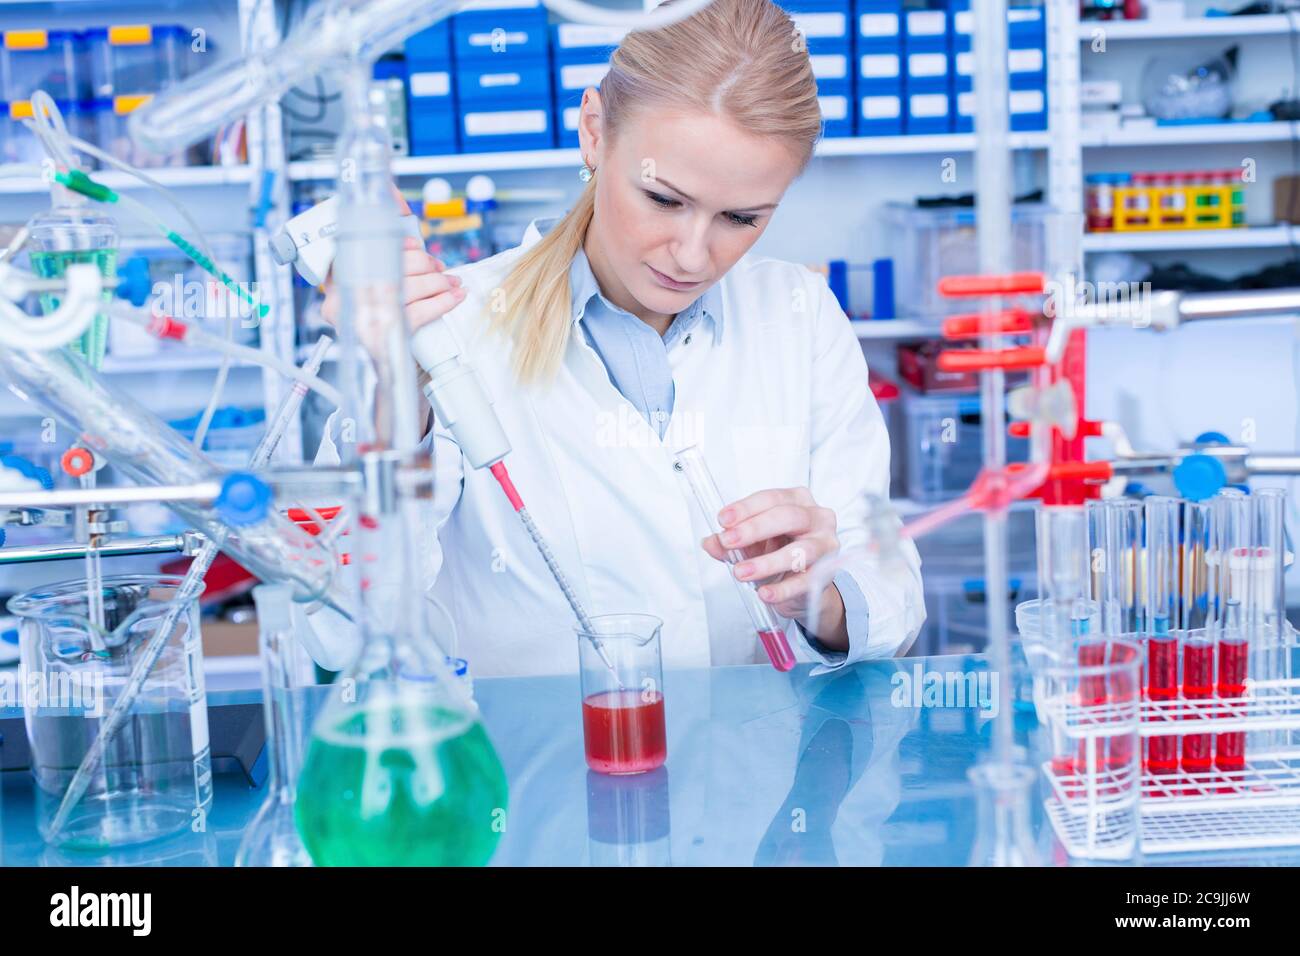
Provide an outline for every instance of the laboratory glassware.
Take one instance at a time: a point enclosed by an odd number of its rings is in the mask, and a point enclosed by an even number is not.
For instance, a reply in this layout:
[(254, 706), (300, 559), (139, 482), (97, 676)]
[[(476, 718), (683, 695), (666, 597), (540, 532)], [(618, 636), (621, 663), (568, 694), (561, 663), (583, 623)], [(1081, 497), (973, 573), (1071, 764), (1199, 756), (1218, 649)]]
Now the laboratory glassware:
[[(1145, 592), (1143, 604), (1143, 639), (1146, 645), (1146, 697), (1153, 701), (1175, 700), (1179, 693), (1179, 646), (1176, 631), (1180, 626), (1182, 555), (1180, 524), (1181, 503), (1178, 499), (1151, 495), (1144, 502), (1145, 532)], [(1169, 734), (1154, 735), (1147, 741), (1147, 766), (1152, 774), (1171, 774), (1178, 770), (1180, 742), (1177, 736)]]
[[(88, 209), (57, 185), (54, 191), (65, 198), (64, 202), (34, 219), (31, 225), (29, 255), (32, 271), (41, 278), (52, 279), (63, 278), (70, 263), (87, 263), (96, 266), (103, 277), (102, 296), (104, 306), (81, 336), (67, 346), (95, 369), (101, 366), (105, 356), (108, 334), (108, 309), (113, 300), (116, 281), (118, 242), (116, 225), (111, 218)], [(41, 311), (47, 315), (59, 307), (60, 299), (56, 294), (46, 293), (40, 296)]]
[(1010, 867), (1035, 866), (1040, 862), (1030, 821), (1036, 778), (1034, 769), (1026, 764), (985, 761), (970, 769), (967, 775), (976, 791), (977, 807), (976, 837), (968, 864), (977, 867)]
[(671, 827), (668, 768), (662, 766), (645, 773), (629, 775), (611, 775), (588, 769), (587, 775), (587, 818), (589, 861), (592, 866), (645, 867), (671, 865)]
[[(86, 581), (77, 580), (42, 587), (12, 598), (7, 607), (20, 619), (24, 687), (36, 689), (24, 710), (36, 787), (36, 818), (42, 837), (54, 845), (97, 850), (143, 842), (190, 828), (205, 817), (213, 799), (197, 595), (178, 599), (181, 578), (121, 574), (103, 578), (104, 630), (89, 621)], [(150, 639), (165, 619), (174, 614), (177, 599), (184, 602), (178, 625), (146, 680), (122, 731), (111, 740), (83, 795), (56, 826), (65, 793)]]
[(1139, 839), (1140, 754), (1138, 722), (1141, 692), (1142, 648), (1134, 641), (1105, 637), (1086, 637), (1074, 640), (1074, 653), (1046, 668), (1050, 718), (1055, 725), (1050, 781), (1073, 846), (1081, 848), (1079, 855), (1100, 859), (1127, 859), (1135, 853)]
[(631, 774), (647, 772), (663, 764), (666, 758), (666, 729), (660, 637), (662, 620), (647, 614), (612, 614), (592, 616), (589, 629), (577, 628), (581, 685), (583, 726), (586, 760), (591, 770), (609, 774)]
[[(732, 575), (759, 641), (774, 668), (784, 672), (792, 669), (796, 661), (782, 625), (774, 610), (758, 596), (758, 582), (752, 581), (743, 582), (736, 578)], [(685, 475), (706, 525), (713, 534), (720, 535), (723, 531), (718, 515), (726, 504), (698, 446), (692, 445), (678, 452), (674, 458), (674, 469)], [(732, 568), (746, 558), (738, 549), (727, 549), (728, 563)]]
[(303, 766), (310, 720), (310, 709), (304, 675), (312, 672), (310, 662), (293, 632), (291, 588), (283, 584), (260, 584), (252, 590), (258, 618), (267, 762), (266, 799), (246, 829), (236, 856), (236, 866), (312, 866), (312, 861), (300, 838), (294, 817), (298, 778)]

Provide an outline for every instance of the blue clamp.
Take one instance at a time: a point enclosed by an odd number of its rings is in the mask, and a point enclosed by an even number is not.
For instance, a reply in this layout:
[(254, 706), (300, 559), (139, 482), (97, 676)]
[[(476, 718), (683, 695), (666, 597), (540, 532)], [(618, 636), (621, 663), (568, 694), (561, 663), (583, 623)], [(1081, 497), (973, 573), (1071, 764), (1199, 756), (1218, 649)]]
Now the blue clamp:
[(136, 307), (145, 306), (152, 289), (148, 260), (141, 256), (134, 256), (123, 263), (117, 270), (119, 281), (116, 291), (117, 298), (129, 300)]
[(1227, 484), (1227, 478), (1225, 466), (1216, 458), (1201, 454), (1193, 454), (1185, 457), (1173, 471), (1173, 480), (1180, 494), (1191, 501), (1200, 501), (1211, 497)]
[(1210, 431), (1199, 434), (1194, 440), (1194, 444), (1199, 445), (1218, 444), (1227, 445), (1231, 444), (1230, 440), (1225, 434), (1215, 431)]
[(255, 476), (247, 473), (232, 473), (224, 478), (221, 491), (214, 504), (217, 514), (226, 524), (237, 527), (255, 524), (266, 517), (270, 509), (272, 494), (270, 487)]

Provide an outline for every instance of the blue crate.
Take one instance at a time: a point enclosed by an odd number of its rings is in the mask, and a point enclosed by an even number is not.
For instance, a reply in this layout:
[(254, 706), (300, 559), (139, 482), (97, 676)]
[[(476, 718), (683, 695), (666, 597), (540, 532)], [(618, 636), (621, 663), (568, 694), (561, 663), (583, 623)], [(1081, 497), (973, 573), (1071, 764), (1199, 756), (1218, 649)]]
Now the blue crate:
[(859, 54), (856, 60), (856, 80), (859, 96), (873, 93), (901, 95), (904, 85), (906, 65), (900, 51), (885, 52), (875, 50)]
[(551, 68), (548, 60), (540, 58), (527, 59), (511, 56), (501, 56), (487, 63), (477, 63), (457, 67), (454, 75), (457, 102), (472, 103), (486, 100), (535, 99), (539, 97), (551, 98)]
[(598, 61), (607, 61), (626, 33), (626, 28), (572, 23), (563, 23), (551, 25), (551, 47), (554, 60), (558, 63), (588, 63)]
[(1041, 131), (1047, 129), (1047, 92), (1045, 87), (1037, 89), (1013, 91), (1009, 94), (1010, 128), (1013, 132)]
[(853, 56), (848, 48), (842, 50), (810, 55), (810, 62), (819, 90), (832, 89), (838, 93), (842, 88), (839, 84), (852, 84)]
[(858, 135), (864, 136), (885, 135), (898, 135), (903, 132), (904, 112), (904, 97), (901, 91), (897, 93), (872, 94), (859, 96), (856, 123)]
[(803, 33), (809, 54), (836, 52), (848, 53), (854, 28), (852, 6), (849, 0), (779, 0), (779, 4), (793, 19), (797, 28)]
[(411, 155), (444, 155), (458, 152), (458, 114), (448, 99), (442, 102), (413, 105), (408, 113), (408, 132)]
[(404, 51), (407, 62), (422, 65), (442, 65), (449, 64), (451, 60), (451, 36), (450, 21), (444, 20), (431, 27), (413, 35), (405, 41)]
[(904, 19), (905, 46), (909, 55), (915, 52), (930, 52), (947, 53), (950, 48), (949, 24), (950, 18), (947, 10), (907, 10)]
[(951, 88), (952, 78), (951, 74), (953, 59), (947, 51), (915, 50), (909, 47), (905, 58), (906, 64), (906, 85), (909, 92), (926, 93), (948, 92)]
[(842, 92), (825, 92), (819, 87), (819, 105), (821, 109), (823, 122), (823, 134), (826, 138), (852, 136), (854, 132), (854, 99), (847, 84)]
[(873, 52), (900, 53), (904, 44), (904, 34), (901, 0), (856, 0), (854, 7), (854, 25), (856, 53), (860, 54)]
[(548, 96), (529, 99), (485, 101), (462, 105), (458, 115), (458, 134), (463, 152), (477, 152), (507, 150), (547, 149), (555, 146), (554, 111), (552, 99)]
[(948, 92), (915, 92), (909, 87), (906, 98), (906, 114), (904, 122), (904, 129), (907, 134), (937, 134), (951, 132), (953, 127), (953, 98)]
[(550, 38), (546, 10), (538, 8), (478, 10), (455, 15), (452, 19), (452, 37), (453, 55), (458, 66), (477, 61), (494, 60), (500, 57), (550, 57)]

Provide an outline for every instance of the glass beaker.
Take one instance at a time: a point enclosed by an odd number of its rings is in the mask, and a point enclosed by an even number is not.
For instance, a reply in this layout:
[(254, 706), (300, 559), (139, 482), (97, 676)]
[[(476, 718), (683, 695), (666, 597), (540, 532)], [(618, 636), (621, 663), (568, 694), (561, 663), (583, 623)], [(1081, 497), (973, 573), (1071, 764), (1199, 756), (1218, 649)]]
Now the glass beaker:
[[(197, 594), (176, 614), (173, 609), (181, 577), (116, 574), (103, 578), (104, 629), (88, 620), (89, 604), (85, 580), (68, 581), (31, 590), (9, 600), (9, 611), (20, 618), (25, 721), (36, 788), (36, 820), (43, 839), (54, 845), (97, 850), (139, 843), (203, 824), (213, 797)], [(58, 823), (65, 795), (148, 644), (171, 611), (177, 622), (119, 729), (107, 741), (82, 796), (69, 799)]]
[(976, 790), (978, 815), (976, 837), (968, 865), (1008, 867), (1036, 866), (1039, 862), (1030, 822), (1030, 809), (1036, 775), (1031, 767), (1020, 763), (1004, 764), (990, 761), (978, 764), (968, 771), (968, 777)]
[(586, 761), (591, 770), (611, 774), (640, 774), (661, 766), (666, 758), (666, 728), (660, 640), (662, 620), (647, 614), (611, 614), (590, 617), (591, 631), (578, 627), (583, 724)]
[(1072, 653), (1047, 666), (1046, 673), (1052, 739), (1051, 782), (1067, 818), (1067, 851), (1073, 856), (1097, 859), (1127, 859), (1136, 852), (1140, 835), (1141, 750), (1138, 724), (1141, 695), (1142, 648), (1136, 642), (1107, 637), (1074, 640)]
[(292, 588), (285, 584), (260, 584), (252, 590), (258, 617), (268, 774), (266, 779), (267, 797), (243, 835), (236, 857), (236, 866), (312, 866), (312, 860), (300, 838), (294, 816), (298, 777), (303, 765), (310, 725), (304, 675), (312, 672), (311, 662), (294, 634), (291, 614)]

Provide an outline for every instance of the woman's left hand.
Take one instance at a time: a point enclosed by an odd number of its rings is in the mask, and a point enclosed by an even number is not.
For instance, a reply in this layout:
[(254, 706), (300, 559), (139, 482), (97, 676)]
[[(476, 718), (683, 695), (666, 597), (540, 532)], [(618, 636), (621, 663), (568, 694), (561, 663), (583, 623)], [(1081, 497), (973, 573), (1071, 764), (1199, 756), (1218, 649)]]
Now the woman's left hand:
[[(807, 631), (812, 609), (807, 591), (809, 569), (822, 558), (839, 550), (836, 513), (817, 504), (808, 487), (759, 491), (724, 507), (718, 516), (724, 533), (704, 538), (703, 547), (713, 558), (725, 562), (727, 550), (740, 550), (745, 557), (732, 571), (740, 581), (763, 581), (758, 590), (759, 597), (783, 617), (797, 620)], [(833, 649), (847, 650), (848, 642), (843, 601), (834, 585), (829, 584), (819, 597), (817, 639)]]

